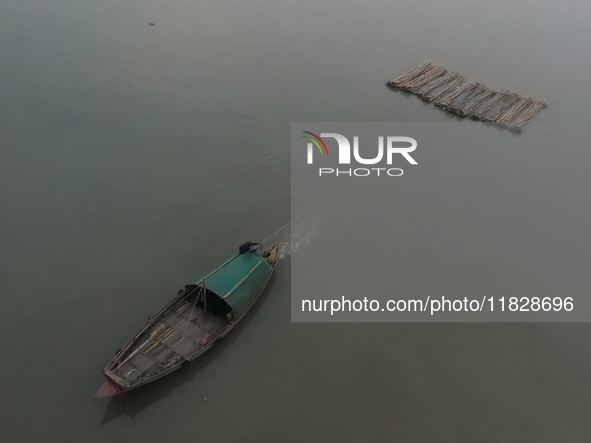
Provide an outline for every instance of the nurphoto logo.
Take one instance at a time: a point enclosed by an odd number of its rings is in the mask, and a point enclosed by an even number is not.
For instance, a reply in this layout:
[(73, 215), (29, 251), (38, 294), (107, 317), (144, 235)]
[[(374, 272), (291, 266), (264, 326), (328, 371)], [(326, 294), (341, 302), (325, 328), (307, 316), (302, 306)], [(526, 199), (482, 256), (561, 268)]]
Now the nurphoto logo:
[[(378, 154), (373, 158), (364, 158), (360, 155), (359, 140), (359, 136), (353, 136), (353, 156), (356, 163), (363, 165), (374, 165), (379, 163), (385, 158), (387, 165), (392, 165), (393, 156), (396, 154), (402, 155), (412, 166), (418, 164), (410, 154), (417, 148), (417, 143), (415, 139), (409, 137), (397, 136), (378, 136)], [(308, 140), (307, 147), (307, 164), (314, 164), (314, 158), (315, 146), (320, 151), (320, 155), (328, 154), (328, 149), (323, 138), (330, 138), (336, 140), (338, 147), (338, 165), (344, 165), (351, 164), (351, 145), (348, 138), (338, 133), (320, 133), (320, 136), (308, 131), (302, 131), (307, 134), (302, 137)], [(375, 175), (380, 176), (385, 171), (383, 175), (392, 176), (402, 176), (403, 170), (399, 168), (373, 167), (371, 168), (355, 168), (343, 169), (327, 167), (319, 167), (319, 176), (330, 175), (335, 175), (364, 176)], [(385, 139), (386, 149), (384, 149), (384, 137)]]

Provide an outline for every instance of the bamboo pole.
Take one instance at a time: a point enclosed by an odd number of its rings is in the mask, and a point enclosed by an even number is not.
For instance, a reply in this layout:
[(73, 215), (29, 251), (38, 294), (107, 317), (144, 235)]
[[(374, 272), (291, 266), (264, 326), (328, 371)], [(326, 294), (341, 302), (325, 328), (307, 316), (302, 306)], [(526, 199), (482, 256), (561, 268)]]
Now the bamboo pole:
[(480, 83), (465, 80), (463, 76), (455, 72), (450, 72), (443, 66), (426, 61), (386, 84), (391, 87), (409, 92), (434, 105), (448, 112), (464, 117), (470, 117), (477, 120), (496, 123), (513, 130), (519, 130), (532, 119), (535, 114), (547, 106), (546, 102), (521, 95), (488, 87)]

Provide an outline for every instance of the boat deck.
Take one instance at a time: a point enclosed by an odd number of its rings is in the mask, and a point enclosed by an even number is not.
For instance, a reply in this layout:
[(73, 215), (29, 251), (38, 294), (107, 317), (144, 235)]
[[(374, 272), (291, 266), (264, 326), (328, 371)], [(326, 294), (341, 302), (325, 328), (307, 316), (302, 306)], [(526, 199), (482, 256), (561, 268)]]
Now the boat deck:
[(181, 302), (145, 332), (127, 353), (121, 364), (111, 369), (113, 373), (122, 379), (126, 383), (133, 383), (141, 379), (149, 378), (159, 372), (175, 365), (184, 360), (188, 360), (190, 356), (204, 346), (222, 330), (229, 322), (224, 318), (204, 311), (202, 306), (194, 306), (194, 296)]

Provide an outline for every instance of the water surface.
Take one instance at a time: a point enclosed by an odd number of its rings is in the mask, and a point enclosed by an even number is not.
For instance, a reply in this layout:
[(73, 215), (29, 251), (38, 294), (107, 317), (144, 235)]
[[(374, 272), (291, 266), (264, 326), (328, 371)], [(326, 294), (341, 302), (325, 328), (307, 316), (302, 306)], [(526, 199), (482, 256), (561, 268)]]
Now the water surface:
[[(588, 420), (591, 358), (588, 348), (591, 331), (587, 324), (461, 324), (290, 324), (289, 255), (279, 266), (271, 286), (249, 316), (225, 341), (196, 362), (157, 383), (109, 401), (90, 401), (102, 381), (101, 370), (120, 346), (184, 284), (197, 279), (229, 257), (243, 241), (264, 238), (290, 220), (289, 135), (291, 121), (431, 121), (481, 125), (454, 119), (412, 97), (389, 91), (383, 83), (429, 58), (485, 84), (546, 99), (550, 105), (535, 118), (536, 122), (589, 121), (591, 94), (588, 84), (591, 4), (584, 1), (441, 1), (357, 2), (186, 1), (4, 0), (0, 17), (0, 154), (0, 222), (3, 308), (0, 419), (0, 439), (7, 442), (240, 441), (446, 441), (585, 442), (591, 434)], [(587, 199), (579, 196), (579, 222), (591, 215)], [(588, 232), (578, 223), (582, 239)], [(586, 155), (578, 151), (573, 163)]]

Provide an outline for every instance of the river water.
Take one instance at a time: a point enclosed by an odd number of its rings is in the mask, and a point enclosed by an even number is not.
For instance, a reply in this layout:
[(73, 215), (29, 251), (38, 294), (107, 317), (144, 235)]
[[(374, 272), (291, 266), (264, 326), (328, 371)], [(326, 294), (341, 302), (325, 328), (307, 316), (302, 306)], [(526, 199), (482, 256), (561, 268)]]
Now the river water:
[[(102, 380), (101, 372), (116, 350), (185, 283), (194, 281), (235, 253), (242, 241), (263, 239), (290, 220), (290, 121), (392, 121), (464, 123), (412, 97), (390, 91), (383, 84), (428, 58), (485, 84), (546, 99), (550, 105), (535, 118), (536, 122), (588, 122), (591, 109), (588, 54), (590, 3), (585, 1), (409, 1), (323, 2), (221, 1), (4, 0), (0, 9), (0, 181), (2, 290), (0, 432), (1, 442), (271, 441), (530, 442), (586, 442), (591, 438), (590, 408), (591, 330), (588, 324), (299, 324), (290, 322), (290, 255), (281, 261), (269, 287), (252, 312), (223, 342), (194, 363), (153, 384), (107, 401), (91, 401)], [(591, 211), (583, 195), (570, 206), (583, 242)], [(558, 147), (574, 165), (591, 165), (591, 154)], [(297, 247), (315, 239), (297, 235)], [(588, 176), (580, 176), (580, 189), (588, 189)], [(287, 230), (275, 239), (288, 243)], [(576, 287), (586, 287), (584, 274)]]

